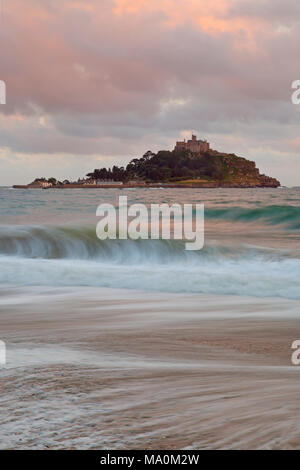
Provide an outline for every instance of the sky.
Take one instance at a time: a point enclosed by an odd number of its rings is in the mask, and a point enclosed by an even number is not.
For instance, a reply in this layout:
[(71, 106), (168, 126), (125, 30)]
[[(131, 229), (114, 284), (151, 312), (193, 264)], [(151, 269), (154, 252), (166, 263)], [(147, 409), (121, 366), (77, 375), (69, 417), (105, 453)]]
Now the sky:
[(199, 138), (208, 140), (214, 149), (239, 155), (255, 161), (262, 172), (279, 179), (284, 186), (300, 185), (300, 105), (291, 103), (292, 82), (300, 78), (300, 0), (172, 0), (22, 0), (1, 0), (0, 35), (0, 79), (6, 83), (6, 105), (0, 104), (0, 185), (25, 184), (40, 176), (74, 179), (102, 166), (125, 165), (133, 158), (140, 157), (148, 150), (173, 149), (176, 141), (195, 133)]

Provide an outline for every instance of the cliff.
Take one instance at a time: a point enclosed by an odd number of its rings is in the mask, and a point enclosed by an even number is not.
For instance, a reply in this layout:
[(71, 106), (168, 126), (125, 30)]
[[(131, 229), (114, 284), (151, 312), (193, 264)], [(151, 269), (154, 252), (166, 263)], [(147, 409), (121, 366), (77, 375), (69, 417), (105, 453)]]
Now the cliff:
[[(246, 158), (240, 157), (234, 154), (227, 154), (212, 150), (209, 150), (208, 155), (212, 160), (214, 166), (216, 167), (218, 175), (215, 179), (221, 185), (227, 187), (280, 187), (280, 182), (275, 178), (261, 174), (254, 161), (247, 160)], [(201, 160), (202, 156), (198, 154), (198, 158)]]

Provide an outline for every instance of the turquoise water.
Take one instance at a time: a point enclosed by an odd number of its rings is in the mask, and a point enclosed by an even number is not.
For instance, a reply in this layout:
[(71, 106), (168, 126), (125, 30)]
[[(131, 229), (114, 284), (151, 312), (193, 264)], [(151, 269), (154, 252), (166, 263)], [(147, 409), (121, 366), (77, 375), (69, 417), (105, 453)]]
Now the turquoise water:
[[(295, 299), (300, 299), (300, 188), (290, 189), (148, 189), (142, 188), (129, 190), (109, 189), (86, 190), (82, 189), (66, 190), (14, 190), (10, 188), (0, 188), (0, 286), (92, 286), (160, 291), (243, 295), (259, 297), (281, 297)], [(143, 203), (147, 205), (154, 203), (205, 203), (205, 245), (202, 251), (186, 251), (182, 240), (110, 240), (100, 241), (96, 236), (96, 208), (101, 203), (117, 204), (119, 195), (128, 196), (128, 204)]]

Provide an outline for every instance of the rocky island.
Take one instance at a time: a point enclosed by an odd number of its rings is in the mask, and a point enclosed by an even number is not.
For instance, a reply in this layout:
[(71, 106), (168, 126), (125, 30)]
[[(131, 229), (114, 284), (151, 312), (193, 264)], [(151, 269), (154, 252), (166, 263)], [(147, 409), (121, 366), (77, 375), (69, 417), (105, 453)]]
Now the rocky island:
[(256, 187), (275, 188), (280, 186), (280, 182), (276, 179), (260, 173), (254, 162), (238, 156), (233, 153), (224, 153), (211, 149), (208, 142), (199, 140), (193, 135), (191, 140), (178, 141), (173, 151), (162, 150), (156, 153), (148, 151), (140, 158), (133, 158), (126, 167), (117, 167), (96, 169), (92, 172), (87, 174), (85, 178), (75, 182), (65, 181), (61, 182), (53, 178), (38, 178), (33, 182), (26, 186), (15, 185), (14, 188), (78, 188), (141, 187), (139, 186), (153, 187), (160, 186), (178, 188), (186, 187), (195, 188), (249, 188)]

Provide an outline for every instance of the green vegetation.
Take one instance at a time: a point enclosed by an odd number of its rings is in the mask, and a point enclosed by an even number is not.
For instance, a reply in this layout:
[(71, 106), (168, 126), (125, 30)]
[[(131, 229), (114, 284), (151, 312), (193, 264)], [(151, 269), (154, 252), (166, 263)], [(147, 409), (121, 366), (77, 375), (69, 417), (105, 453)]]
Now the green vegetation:
[(241, 157), (212, 150), (202, 153), (193, 153), (185, 149), (169, 151), (162, 150), (155, 154), (149, 150), (140, 158), (133, 158), (126, 167), (114, 166), (108, 169), (104, 168), (96, 169), (92, 172), (87, 174), (87, 180), (80, 180), (73, 182), (66, 180), (61, 182), (52, 177), (47, 180), (43, 178), (37, 178), (31, 185), (48, 182), (53, 187), (74, 187), (74, 185), (93, 185), (95, 181), (101, 185), (101, 181), (120, 181), (131, 184), (151, 184), (162, 183), (171, 185), (192, 187), (280, 187), (280, 181), (260, 174), (254, 162)]
[(101, 168), (87, 174), (87, 178), (99, 180), (110, 180), (127, 182), (133, 180), (142, 180), (149, 183), (159, 182), (184, 184), (201, 182), (214, 182), (220, 185), (223, 183), (232, 183), (236, 182), (241, 183), (247, 179), (253, 184), (257, 180), (261, 178), (269, 178), (262, 175), (260, 175), (255, 163), (244, 158), (231, 154), (221, 153), (213, 150), (200, 154), (194, 154), (187, 150), (182, 150), (166, 151), (162, 150), (156, 154), (149, 151), (144, 154), (142, 158), (135, 158), (124, 168), (115, 166), (111, 169)]

